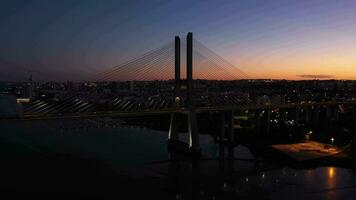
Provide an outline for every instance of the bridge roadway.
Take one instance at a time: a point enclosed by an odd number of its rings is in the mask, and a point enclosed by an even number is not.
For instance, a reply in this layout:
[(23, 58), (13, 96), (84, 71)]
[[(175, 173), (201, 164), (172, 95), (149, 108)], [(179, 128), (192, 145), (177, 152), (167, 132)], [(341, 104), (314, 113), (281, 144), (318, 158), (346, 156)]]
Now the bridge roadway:
[[(90, 118), (113, 117), (129, 117), (150, 116), (161, 115), (175, 113), (181, 113), (183, 114), (188, 112), (187, 108), (183, 107), (179, 108), (171, 108), (161, 109), (133, 111), (125, 111), (115, 112), (111, 111), (99, 112), (75, 113), (51, 114), (25, 114), (21, 117), (12, 117), (0, 118), (0, 120), (41, 120), (52, 119), (85, 118)], [(324, 102), (302, 103), (298, 103), (267, 105), (247, 105), (225, 106), (203, 107), (199, 107), (195, 108), (195, 113), (214, 112), (232, 111), (251, 110), (266, 110), (280, 108), (284, 109), (293, 108), (307, 108), (315, 106), (334, 106), (343, 105), (352, 106), (356, 105), (356, 101), (347, 101), (345, 102)]]

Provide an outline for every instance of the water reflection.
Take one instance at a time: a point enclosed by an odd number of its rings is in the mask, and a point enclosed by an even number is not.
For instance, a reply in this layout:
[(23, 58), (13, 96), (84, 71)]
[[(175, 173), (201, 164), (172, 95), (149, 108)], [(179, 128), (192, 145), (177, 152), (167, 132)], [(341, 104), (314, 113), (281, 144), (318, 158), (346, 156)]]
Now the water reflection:
[[(191, 161), (178, 156), (173, 156), (170, 163), (170, 174), (171, 186), (175, 188), (176, 199), (331, 199), (353, 199), (354, 194), (356, 194), (356, 180), (352, 175), (352, 170), (342, 168), (330, 167), (320, 167), (313, 169), (296, 169), (286, 166), (280, 166), (275, 164), (261, 163), (257, 164), (251, 159), (241, 159), (241, 156), (251, 157), (251, 155), (241, 155), (237, 158), (221, 159), (207, 159)], [(241, 149), (237, 150), (233, 151), (244, 152)], [(237, 148), (246, 148), (241, 146)]]
[[(135, 178), (148, 179), (158, 176), (165, 180), (151, 187), (157, 190), (158, 196), (167, 192), (174, 199), (354, 199), (356, 183), (353, 170), (333, 167), (321, 167), (309, 169), (297, 169), (284, 165), (280, 165), (275, 162), (270, 163), (252, 154), (249, 148), (240, 145), (234, 148), (221, 148), (208, 138), (202, 138), (203, 160), (192, 160), (181, 155), (171, 154), (170, 161), (159, 165), (150, 165), (154, 172), (147, 173), (146, 164), (156, 160), (166, 160), (168, 152), (166, 150), (166, 132), (150, 132), (146, 130), (122, 128), (75, 131), (59, 132), (52, 129), (49, 122), (42, 122), (27, 124), (14, 123), (0, 124), (3, 130), (1, 136), (5, 137), (12, 141), (27, 145), (40, 150), (54, 150), (61, 153), (73, 153), (81, 155), (86, 155), (110, 162), (114, 166), (120, 166), (118, 172), (128, 174), (128, 170), (123, 170), (122, 166), (128, 166), (128, 169), (136, 169), (131, 175)], [(161, 189), (163, 185), (168, 188)], [(136, 187), (135, 191), (140, 192)]]
[(334, 177), (335, 169), (334, 167), (329, 167), (328, 170), (329, 174), (328, 172), (329, 178), (330, 179), (332, 179)]

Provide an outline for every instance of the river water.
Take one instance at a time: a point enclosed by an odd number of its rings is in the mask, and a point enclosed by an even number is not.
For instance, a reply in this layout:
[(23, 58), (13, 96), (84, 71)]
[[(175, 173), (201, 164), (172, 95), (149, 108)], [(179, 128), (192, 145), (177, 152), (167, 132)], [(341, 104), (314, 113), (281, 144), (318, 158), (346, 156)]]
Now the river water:
[[(127, 175), (136, 180), (140, 180), (154, 178), (159, 180), (160, 187), (155, 187), (158, 193), (166, 194), (172, 199), (184, 199), (196, 195), (203, 199), (327, 199), (353, 199), (356, 194), (356, 180), (353, 170), (328, 166), (309, 169), (296, 169), (271, 163), (257, 163), (252, 162), (255, 158), (246, 147), (242, 146), (235, 148), (234, 155), (237, 159), (233, 161), (220, 161), (216, 159), (218, 155), (218, 146), (209, 135), (201, 135), (201, 139), (203, 155), (203, 160), (196, 164), (188, 162), (180, 162), (180, 164), (169, 162), (169, 155), (167, 149), (167, 133), (140, 128), (128, 127), (77, 129), (75, 125), (83, 123), (75, 121), (67, 122), (72, 128), (63, 129), (63, 122), (55, 121), (0, 121), (0, 139), (25, 146), (28, 151), (40, 152), (44, 154), (49, 153), (70, 154), (85, 158), (91, 158), (109, 163), (115, 172)], [(0, 116), (15, 116), (17, 112), (15, 98), (5, 95), (0, 95)], [(161, 189), (167, 187), (173, 187), (173, 189)], [(174, 185), (170, 184), (173, 179)]]

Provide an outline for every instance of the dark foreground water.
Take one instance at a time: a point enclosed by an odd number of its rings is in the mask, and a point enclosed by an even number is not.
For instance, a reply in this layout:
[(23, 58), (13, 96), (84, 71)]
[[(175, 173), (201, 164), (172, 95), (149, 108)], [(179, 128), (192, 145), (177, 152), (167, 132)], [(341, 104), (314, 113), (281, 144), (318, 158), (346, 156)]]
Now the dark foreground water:
[[(354, 199), (356, 195), (356, 180), (353, 170), (349, 169), (330, 167), (319, 167), (311, 169), (296, 169), (265, 160), (258, 163), (247, 147), (241, 146), (235, 148), (234, 153), (235, 160), (218, 161), (218, 147), (209, 135), (201, 136), (203, 152), (203, 159), (199, 161), (178, 160), (169, 157), (166, 144), (168, 133), (137, 128), (120, 127), (112, 128), (86, 128), (84, 124), (91, 124), (96, 122), (68, 121), (0, 121), (0, 155), (2, 160), (0, 167), (0, 193), (14, 196), (23, 195), (52, 199), (56, 197), (96, 196), (102, 199), (228, 199)], [(11, 97), (2, 97), (0, 111), (9, 114), (17, 110), (3, 102), (13, 102)]]

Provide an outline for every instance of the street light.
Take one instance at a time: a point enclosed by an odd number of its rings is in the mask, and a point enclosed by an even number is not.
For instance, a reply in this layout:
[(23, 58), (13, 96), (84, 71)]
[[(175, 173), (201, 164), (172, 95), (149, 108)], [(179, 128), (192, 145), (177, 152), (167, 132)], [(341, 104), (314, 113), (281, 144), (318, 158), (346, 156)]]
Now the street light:
[(305, 134), (305, 139), (308, 140), (310, 139), (310, 135), (314, 132), (310, 131)]
[(334, 140), (334, 138), (331, 138), (331, 143), (333, 146)]

